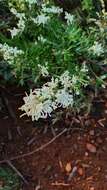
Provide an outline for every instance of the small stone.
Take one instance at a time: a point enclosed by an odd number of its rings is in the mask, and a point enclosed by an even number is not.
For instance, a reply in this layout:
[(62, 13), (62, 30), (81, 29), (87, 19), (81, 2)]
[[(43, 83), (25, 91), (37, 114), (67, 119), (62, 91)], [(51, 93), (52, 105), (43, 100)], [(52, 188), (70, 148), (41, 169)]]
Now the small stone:
[(92, 136), (94, 136), (95, 135), (95, 131), (94, 130), (90, 130), (89, 134)]
[(88, 155), (88, 152), (85, 152), (85, 156), (88, 157), (89, 153)]
[(95, 142), (92, 138), (91, 143), (95, 143)]
[(79, 167), (81, 168), (78, 168), (78, 174), (81, 176), (83, 176), (84, 173), (83, 168)]
[(87, 150), (92, 153), (96, 153), (96, 148), (93, 144), (89, 143), (87, 143), (86, 146)]
[(65, 169), (68, 174), (70, 172), (72, 168), (71, 167), (71, 163), (69, 161), (66, 165)]
[(91, 125), (91, 124), (90, 120), (86, 120), (85, 123), (86, 128), (87, 127)]
[(55, 178), (58, 178), (58, 174), (56, 172), (54, 175)]
[(84, 133), (84, 137), (87, 137), (86, 133), (85, 135)]
[(90, 167), (89, 164), (82, 163), (82, 167), (85, 168), (89, 168)]
[(98, 171), (100, 172), (101, 171), (101, 167), (98, 167)]
[(80, 181), (81, 178), (79, 177), (78, 176), (77, 181)]
[(81, 138), (82, 137), (78, 136), (77, 140), (81, 140)]
[(106, 149), (106, 146), (103, 146), (102, 149), (104, 151), (106, 151), (107, 147)]
[(78, 148), (77, 144), (74, 144), (73, 147), (76, 152), (78, 149)]
[(95, 190), (95, 188), (93, 187), (91, 187), (90, 190)]
[(89, 161), (90, 166), (92, 163), (92, 161)]
[(96, 142), (100, 144), (104, 143), (103, 142), (103, 140), (99, 137), (97, 137)]

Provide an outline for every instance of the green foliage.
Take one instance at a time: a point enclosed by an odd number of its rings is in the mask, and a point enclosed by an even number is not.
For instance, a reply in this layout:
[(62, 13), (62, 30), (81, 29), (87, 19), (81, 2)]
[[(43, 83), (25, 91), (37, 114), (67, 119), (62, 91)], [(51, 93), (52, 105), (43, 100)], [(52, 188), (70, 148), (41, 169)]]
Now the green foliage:
[[(16, 36), (12, 39), (5, 39), (7, 38), (1, 36), (2, 40), (2, 44), (3, 43), (7, 42), (10, 46), (14, 46), (16, 43), (18, 48), (23, 50), (24, 54), (19, 61), (12, 65), (15, 75), (19, 82), (19, 83), (23, 84), (27, 81), (30, 81), (35, 82), (35, 78), (39, 78), (41, 77), (40, 73), (38, 76), (39, 70), (38, 65), (43, 65), (48, 64), (48, 69), (50, 76), (56, 76), (63, 73), (65, 70), (69, 70), (70, 72), (74, 72), (74, 68), (76, 64), (79, 64), (79, 58), (84, 55), (88, 55), (87, 49), (88, 49), (95, 39), (94, 40), (94, 36), (90, 36), (88, 37), (87, 31), (82, 31), (84, 30), (80, 27), (76, 21), (76, 17), (72, 24), (68, 25), (63, 21), (60, 19), (58, 15), (48, 14), (51, 18), (47, 25), (43, 25), (37, 26), (31, 19), (31, 17), (36, 17), (41, 8), (39, 6), (37, 12), (37, 8), (33, 7), (31, 12), (28, 11), (30, 11), (28, 7), (27, 8), (26, 6), (24, 11), (26, 15), (27, 20), (26, 21), (26, 26), (24, 31), (20, 34)], [(41, 37), (42, 36), (46, 41), (44, 42), (37, 39)], [(20, 6), (20, 5), (17, 0), (17, 6), (15, 5), (16, 7)], [(21, 9), (22, 9), (22, 3), (21, 5)]]
[(19, 180), (17, 176), (11, 169), (7, 168), (0, 167), (0, 181), (2, 185), (0, 186), (0, 190), (19, 190), (20, 186), (20, 184)]
[(14, 78), (11, 72), (11, 68), (10, 67), (7, 63), (2, 60), (1, 62), (0, 60), (0, 76), (3, 76), (4, 82), (6, 81), (10, 83), (10, 81)]
[(82, 4), (83, 10), (90, 11), (92, 11), (93, 7), (93, 0), (89, 0), (85, 1), (87, 0), (82, 0)]

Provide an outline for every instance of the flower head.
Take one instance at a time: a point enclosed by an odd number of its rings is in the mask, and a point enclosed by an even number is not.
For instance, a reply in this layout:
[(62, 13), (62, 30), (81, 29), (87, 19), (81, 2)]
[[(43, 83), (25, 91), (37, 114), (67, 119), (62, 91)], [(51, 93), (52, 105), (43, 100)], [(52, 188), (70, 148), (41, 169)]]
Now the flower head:
[(8, 63), (12, 64), (13, 63), (15, 58), (16, 58), (24, 53), (21, 49), (20, 51), (17, 47), (10, 47), (8, 44), (4, 43), (5, 44), (0, 44), (0, 52), (2, 53), (4, 60), (8, 61)]
[(42, 6), (42, 10), (45, 14), (46, 13), (59, 14), (63, 12), (63, 9), (55, 6), (47, 7), (43, 4)]
[(65, 71), (60, 77), (60, 81), (62, 85), (63, 85), (65, 89), (70, 87), (71, 85), (71, 79), (69, 71)]
[(30, 4), (28, 5), (31, 5), (37, 3), (37, 0), (26, 0), (24, 1)]
[(37, 19), (33, 19), (34, 23), (39, 24), (37, 25), (42, 25), (40, 24), (45, 25), (47, 23), (50, 18), (51, 17), (44, 15), (46, 14), (43, 14), (39, 15), (35, 18)]
[(102, 44), (96, 41), (95, 41), (93, 46), (89, 48), (89, 51), (93, 53), (93, 55), (95, 55), (99, 56), (103, 54), (104, 52), (104, 48), (103, 50)]
[(12, 39), (13, 37), (18, 35), (18, 34), (23, 32), (25, 28), (25, 14), (23, 13), (18, 13), (16, 9), (12, 8), (9, 10), (19, 19), (17, 24), (17, 28), (13, 27), (15, 28), (9, 30), (11, 34)]
[(65, 18), (67, 21), (67, 23), (68, 25), (73, 23), (74, 19), (74, 15), (69, 14), (71, 13), (65, 12)]
[(38, 64), (40, 71), (41, 75), (45, 77), (47, 77), (49, 74), (47, 65), (43, 66), (43, 65)]
[(32, 92), (31, 90), (29, 96), (28, 95), (25, 97), (24, 98), (24, 103), (25, 103), (20, 109), (26, 113), (22, 115), (28, 114), (27, 115), (32, 117), (32, 121), (37, 120), (40, 118), (47, 118), (48, 114), (50, 117), (51, 112), (53, 111), (52, 107), (52, 103), (51, 100), (46, 100), (42, 101), (44, 100), (37, 94), (36, 95), (36, 91)]
[(73, 104), (73, 98), (72, 94), (70, 94), (64, 89), (60, 89), (62, 90), (58, 90), (58, 92), (56, 94), (56, 104), (57, 104), (63, 107), (63, 108), (67, 108), (68, 106), (72, 106)]

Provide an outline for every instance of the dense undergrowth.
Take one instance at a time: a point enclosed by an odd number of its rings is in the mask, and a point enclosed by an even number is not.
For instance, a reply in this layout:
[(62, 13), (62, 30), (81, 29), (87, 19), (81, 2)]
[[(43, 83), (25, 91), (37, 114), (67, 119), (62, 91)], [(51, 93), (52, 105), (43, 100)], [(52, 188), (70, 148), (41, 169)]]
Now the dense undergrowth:
[(60, 7), (56, 6), (58, 2), (49, 1), (29, 0), (9, 0), (0, 2), (4, 8), (2, 12), (2, 17), (0, 26), (1, 30), (0, 37), (0, 70), (1, 82), (9, 83), (13, 83), (26, 86), (30, 88), (30, 94), (24, 98), (24, 104), (21, 108), (27, 115), (32, 117), (32, 120), (37, 120), (40, 118), (47, 118), (54, 112), (62, 108), (77, 112), (84, 111), (91, 100), (89, 93), (91, 89), (95, 92), (97, 90), (106, 87), (106, 79), (107, 75), (106, 68), (107, 60), (106, 56), (107, 52), (107, 14), (104, 2), (99, 0), (97, 6), (92, 0), (84, 1), (86, 0), (81, 1), (78, 8), (71, 10), (68, 9), (70, 0), (66, 7), (66, 1), (59, 3)]

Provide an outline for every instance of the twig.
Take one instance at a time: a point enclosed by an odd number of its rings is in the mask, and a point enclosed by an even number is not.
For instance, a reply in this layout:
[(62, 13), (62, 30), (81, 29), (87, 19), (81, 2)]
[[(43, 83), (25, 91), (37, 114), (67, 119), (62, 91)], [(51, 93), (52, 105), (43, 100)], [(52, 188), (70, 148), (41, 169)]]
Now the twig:
[[(28, 157), (26, 156), (31, 156), (31, 155), (36, 153), (37, 152), (41, 151), (42, 150), (51, 144), (62, 135), (66, 132), (67, 132), (67, 128), (65, 128), (65, 129), (53, 138), (48, 142), (47, 143), (40, 146), (39, 148), (35, 149), (32, 151), (21, 155), (15, 156), (7, 160), (14, 161), (12, 160), (17, 160), (21, 158)], [(6, 163), (7, 162), (6, 158), (5, 160), (1, 160), (0, 163), (1, 164)]]
[(48, 126), (49, 128), (48, 124), (46, 125), (45, 126), (43, 132), (43, 134), (46, 134), (48, 130)]
[(101, 122), (103, 122), (107, 119), (105, 118), (103, 118), (97, 121), (100, 126), (103, 127), (104, 127), (104, 124)]
[(40, 180), (38, 184), (35, 188), (35, 190), (40, 190), (41, 189)]
[(35, 189), (36, 190), (40, 190), (41, 188), (40, 184), (39, 186), (38, 184)]
[(34, 137), (30, 139), (27, 143), (28, 146), (30, 146), (36, 139), (35, 135)]
[(54, 138), (56, 135), (56, 133), (52, 125), (51, 127), (51, 131), (53, 135)]
[(12, 134), (9, 126), (8, 127), (8, 138), (11, 142), (12, 138)]
[(77, 170), (77, 166), (74, 166), (70, 174), (69, 173), (68, 181), (72, 181), (71, 180), (74, 176)]
[(57, 182), (50, 184), (53, 186), (71, 186), (71, 184), (68, 184), (59, 182), (55, 181)]
[(24, 182), (24, 183), (28, 185), (28, 182), (24, 177), (17, 169), (11, 162), (12, 161), (8, 160), (6, 162), (17, 174)]

